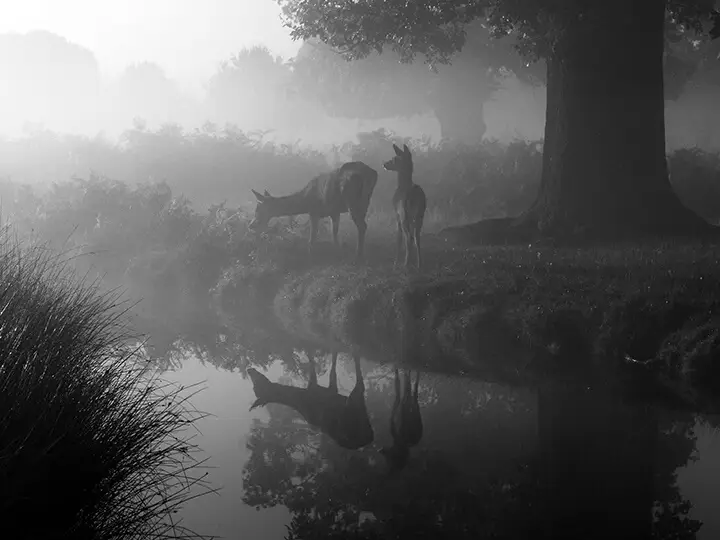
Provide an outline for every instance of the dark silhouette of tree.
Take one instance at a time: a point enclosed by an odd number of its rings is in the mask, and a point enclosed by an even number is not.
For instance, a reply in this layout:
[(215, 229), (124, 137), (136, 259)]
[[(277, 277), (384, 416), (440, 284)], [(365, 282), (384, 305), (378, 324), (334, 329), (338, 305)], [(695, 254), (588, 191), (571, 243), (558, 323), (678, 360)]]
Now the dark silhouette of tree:
[(342, 52), (347, 58), (358, 59), (389, 47), (407, 62), (422, 54), (430, 64), (446, 62), (466, 45), (468, 24), (484, 19), (494, 35), (515, 36), (518, 51), (530, 62), (543, 57), (547, 67), (547, 106), (541, 186), (536, 202), (518, 218), (484, 224), (477, 229), (487, 234), (492, 230), (518, 237), (575, 233), (604, 237), (652, 234), (695, 234), (712, 230), (707, 223), (682, 205), (669, 183), (665, 151), (663, 60), (665, 56), (665, 25), (668, 18), (695, 34), (703, 32), (712, 18), (720, 25), (714, 0), (669, 0), (664, 3), (648, 0), (581, 1), (570, 4), (555, 1), (491, 0), (468, 2), (437, 1), (410, 4), (396, 0), (378, 0), (327, 2), (319, 0), (279, 0), (294, 39), (317, 38)]

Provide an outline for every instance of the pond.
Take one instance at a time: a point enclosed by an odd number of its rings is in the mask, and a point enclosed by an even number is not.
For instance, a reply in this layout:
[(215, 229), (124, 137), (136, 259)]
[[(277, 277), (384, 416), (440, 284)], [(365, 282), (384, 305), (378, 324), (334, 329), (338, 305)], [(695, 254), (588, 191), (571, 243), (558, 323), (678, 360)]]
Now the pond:
[[(193, 398), (194, 407), (211, 415), (198, 423), (197, 443), (208, 460), (210, 482), (220, 491), (188, 502), (181, 513), (184, 525), (199, 533), (230, 538), (276, 539), (289, 538), (344, 538), (353, 531), (357, 538), (466, 537), (522, 538), (531, 537), (576, 538), (639, 537), (712, 539), (720, 537), (720, 514), (715, 510), (720, 494), (720, 438), (715, 427), (720, 419), (696, 413), (680, 412), (592, 388), (548, 385), (538, 388), (512, 388), (459, 376), (401, 369), (341, 352), (336, 355), (338, 395), (349, 396), (356, 385), (356, 357), (362, 373), (365, 402), (333, 398), (328, 391), (333, 354), (309, 349), (307, 345), (266, 336), (263, 345), (242, 343), (254, 340), (207, 317), (183, 332), (155, 328), (150, 344), (165, 379), (187, 386), (201, 382), (204, 389)], [(313, 358), (321, 389), (307, 391)], [(396, 407), (396, 376), (408, 406)], [(298, 409), (308, 418), (324, 425), (326, 434), (306, 422)], [(363, 426), (368, 420), (372, 428), (370, 444)], [(254, 385), (246, 369), (255, 366)], [(353, 415), (340, 412), (353, 403)], [(391, 435), (391, 417), (398, 429)]]

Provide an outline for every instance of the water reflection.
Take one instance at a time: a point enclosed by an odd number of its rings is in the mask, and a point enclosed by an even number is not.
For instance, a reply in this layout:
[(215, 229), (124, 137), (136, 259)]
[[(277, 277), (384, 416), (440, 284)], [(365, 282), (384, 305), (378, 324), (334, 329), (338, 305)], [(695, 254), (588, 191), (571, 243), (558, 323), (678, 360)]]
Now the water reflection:
[(410, 453), (410, 448), (415, 446), (421, 441), (423, 434), (423, 426), (418, 399), (420, 372), (416, 371), (414, 390), (411, 384), (411, 370), (403, 370), (405, 377), (402, 385), (399, 369), (395, 367), (394, 374), (395, 400), (390, 415), (390, 431), (393, 441), (392, 446), (382, 448), (380, 452), (386, 457), (393, 473), (401, 470), (406, 466)]
[(338, 394), (337, 375), (337, 365), (338, 353), (333, 351), (328, 387), (323, 387), (318, 384), (314, 357), (309, 356), (309, 382), (307, 388), (303, 388), (271, 382), (254, 368), (248, 368), (247, 372), (253, 383), (253, 388), (257, 398), (250, 409), (271, 403), (283, 404), (295, 410), (312, 426), (317, 428), (330, 437), (344, 449), (358, 449), (373, 442), (374, 433), (368, 417), (365, 401), (365, 389), (359, 356), (353, 356), (356, 384), (348, 397)]
[[(720, 453), (706, 449), (711, 432), (700, 433), (694, 416), (629, 402), (601, 390), (548, 385), (536, 390), (515, 389), (463, 378), (395, 369), (343, 354), (321, 355), (309, 345), (284, 340), (276, 335), (252, 336), (205, 317), (203, 325), (189, 325), (174, 336), (154, 336), (166, 349), (161, 361), (178, 368), (166, 376), (186, 385), (205, 379), (209, 389), (197, 396), (195, 407), (217, 415), (201, 424), (201, 444), (217, 468), (211, 474), (221, 494), (192, 501), (185, 510), (185, 525), (230, 538), (346, 538), (353, 533), (359, 538), (453, 537), (538, 538), (717, 538), (720, 524), (712, 508), (718, 492), (707, 491), (720, 480)], [(354, 392), (363, 397), (363, 435), (348, 445), (347, 425), (340, 422)], [(295, 406), (261, 388), (268, 385), (296, 389), (311, 404)], [(387, 473), (389, 448), (402, 449), (394, 474)], [(258, 399), (263, 406), (248, 411)]]

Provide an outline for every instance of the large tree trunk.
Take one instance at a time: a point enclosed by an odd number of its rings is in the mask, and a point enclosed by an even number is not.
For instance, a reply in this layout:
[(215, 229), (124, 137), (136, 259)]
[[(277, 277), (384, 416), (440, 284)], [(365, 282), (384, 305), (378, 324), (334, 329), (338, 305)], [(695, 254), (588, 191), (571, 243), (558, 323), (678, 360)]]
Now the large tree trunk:
[(537, 202), (515, 223), (553, 235), (558, 232), (581, 232), (595, 236), (612, 237), (642, 234), (693, 234), (708, 230), (709, 224), (682, 205), (670, 185), (665, 153), (663, 66), (664, 3), (656, 0), (605, 0), (577, 21), (568, 24), (547, 61), (547, 107), (542, 178)]

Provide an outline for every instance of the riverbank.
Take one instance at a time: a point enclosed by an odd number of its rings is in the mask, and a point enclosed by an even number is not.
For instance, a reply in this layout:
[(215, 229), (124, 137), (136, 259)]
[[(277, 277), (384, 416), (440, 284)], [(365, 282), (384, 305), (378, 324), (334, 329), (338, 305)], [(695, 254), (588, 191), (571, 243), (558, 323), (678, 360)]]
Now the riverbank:
[(720, 246), (697, 244), (659, 244), (651, 246), (616, 246), (588, 249), (565, 249), (546, 246), (460, 248), (431, 238), (425, 241), (425, 269), (420, 275), (392, 269), (392, 246), (388, 243), (367, 246), (370, 259), (365, 267), (354, 267), (325, 245), (313, 261), (306, 256), (306, 244), (276, 250), (283, 255), (258, 265), (233, 269), (225, 288), (253, 305), (269, 305), (286, 329), (299, 336), (380, 351), (403, 362), (423, 362), (425, 367), (464, 372), (500, 382), (524, 384), (543, 376), (582, 379), (620, 372), (640, 381), (650, 379), (677, 396), (698, 406), (710, 406), (720, 394), (720, 287)]

